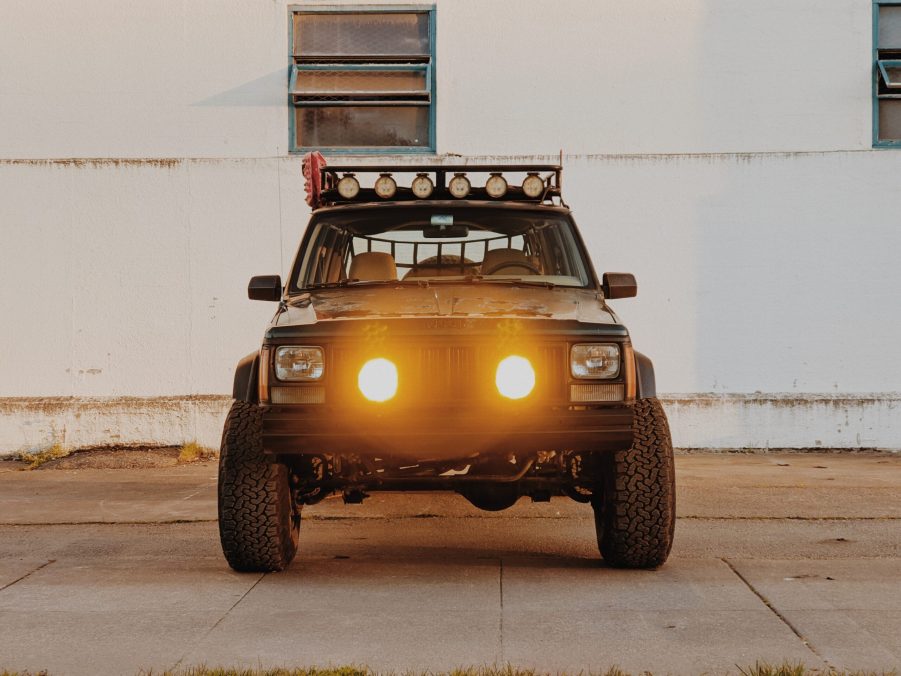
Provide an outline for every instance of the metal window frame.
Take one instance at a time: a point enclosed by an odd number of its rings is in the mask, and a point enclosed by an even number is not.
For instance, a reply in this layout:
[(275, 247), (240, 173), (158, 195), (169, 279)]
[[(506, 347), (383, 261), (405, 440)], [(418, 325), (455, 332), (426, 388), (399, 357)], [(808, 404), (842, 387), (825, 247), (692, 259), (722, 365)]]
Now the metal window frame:
[[(310, 92), (305, 95), (350, 96), (356, 95), (389, 96), (401, 97), (415, 95), (427, 97), (423, 99), (408, 101), (381, 101), (370, 103), (351, 100), (344, 102), (305, 102), (307, 106), (327, 105), (331, 106), (352, 105), (378, 105), (382, 106), (399, 105), (415, 105), (422, 106), (431, 104), (431, 90), (428, 86), (431, 82), (431, 64), (398, 64), (394, 63), (384, 64), (371, 63), (349, 64), (296, 64), (291, 65), (291, 74), (289, 82), (289, 93), (292, 98), (302, 95), (296, 91), (297, 78), (300, 72), (424, 72), (427, 89), (423, 90), (403, 90), (393, 91), (359, 90)], [(294, 105), (299, 105), (298, 101), (294, 100)]]
[(893, 59), (879, 59), (879, 11), (881, 7), (901, 6), (901, 0), (873, 0), (872, 4), (873, 18), (872, 49), (873, 66), (872, 71), (872, 92), (873, 132), (873, 148), (901, 148), (901, 139), (891, 140), (879, 140), (879, 106), (881, 100), (901, 99), (901, 94), (879, 95), (879, 79), (885, 76), (888, 83), (887, 75), (884, 71), (883, 63), (892, 64), (901, 62)]
[[(288, 100), (290, 113), (289, 118), (289, 154), (297, 154), (317, 150), (333, 155), (427, 155), (436, 153), (436, 42), (436, 6), (432, 4), (398, 5), (303, 5), (293, 4), (288, 6)], [(426, 70), (426, 83), (428, 87), (428, 101), (413, 103), (369, 103), (366, 105), (414, 105), (429, 106), (428, 136), (428, 146), (322, 147), (312, 148), (298, 145), (296, 110), (299, 106), (294, 100), (294, 91), (298, 73), (307, 70), (313, 71), (342, 70), (420, 70)], [(294, 53), (294, 15), (299, 14), (310, 14), (314, 13), (347, 14), (358, 13), (409, 13), (428, 14), (429, 42), (429, 63), (413, 63), (407, 64), (370, 62), (350, 63), (319, 63), (297, 64)], [(349, 103), (340, 105), (355, 105)]]
[(877, 62), (878, 67), (886, 87), (890, 89), (901, 89), (901, 81), (892, 81), (887, 72), (887, 68), (901, 68), (901, 59), (879, 59)]

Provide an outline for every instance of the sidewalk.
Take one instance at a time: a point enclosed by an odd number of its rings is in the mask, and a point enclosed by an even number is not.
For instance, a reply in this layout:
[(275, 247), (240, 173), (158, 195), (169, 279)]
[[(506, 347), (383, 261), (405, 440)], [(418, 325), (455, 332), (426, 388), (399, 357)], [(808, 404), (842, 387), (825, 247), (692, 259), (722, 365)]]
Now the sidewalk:
[(242, 575), (229, 571), (219, 551), (215, 520), (216, 466), (211, 463), (157, 469), (17, 471), (11, 463), (0, 463), (0, 669), (49, 669), (52, 674), (134, 673), (188, 665), (303, 666), (357, 663), (383, 670), (442, 670), (464, 665), (504, 664), (550, 671), (602, 670), (616, 664), (628, 671), (667, 673), (734, 672), (757, 661), (803, 661), (809, 668), (888, 669), (901, 667), (901, 456), (824, 454), (678, 455), (679, 518), (673, 555), (659, 571), (622, 571), (605, 568), (598, 560), (590, 509), (563, 498), (541, 505), (522, 500), (504, 513), (479, 512), (459, 496), (439, 494), (376, 494), (362, 505), (345, 506), (336, 498), (305, 510), (299, 557), (284, 574)]

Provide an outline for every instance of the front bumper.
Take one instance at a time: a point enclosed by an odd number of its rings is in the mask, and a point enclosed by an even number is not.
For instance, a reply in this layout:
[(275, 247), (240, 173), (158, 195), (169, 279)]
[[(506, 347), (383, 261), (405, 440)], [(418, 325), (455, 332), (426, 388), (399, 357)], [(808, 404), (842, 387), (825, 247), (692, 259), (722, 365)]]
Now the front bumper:
[(599, 407), (569, 407), (477, 412), (462, 410), (429, 410), (351, 413), (304, 406), (271, 406), (266, 408), (263, 419), (263, 446), (268, 453), (279, 455), (304, 454), (353, 454), (376, 457), (399, 456), (421, 459), (460, 458), (471, 454), (532, 453), (549, 450), (582, 452), (619, 450), (631, 447), (633, 412), (631, 405), (621, 404)]

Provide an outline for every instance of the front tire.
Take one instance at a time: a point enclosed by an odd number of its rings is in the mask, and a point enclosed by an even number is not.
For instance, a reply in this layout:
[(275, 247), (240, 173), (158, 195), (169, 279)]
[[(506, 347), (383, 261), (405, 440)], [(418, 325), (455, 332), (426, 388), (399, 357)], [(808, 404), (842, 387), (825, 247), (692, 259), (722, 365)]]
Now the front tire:
[(675, 473), (671, 436), (664, 410), (656, 397), (637, 401), (634, 407), (633, 444), (630, 449), (616, 452), (604, 458), (604, 481), (602, 493), (592, 499), (599, 550), (606, 562), (613, 567), (628, 568), (656, 568), (666, 561), (672, 546), (675, 523)]
[(296, 555), (299, 534), (300, 516), (294, 507), (289, 484), (289, 474), (285, 465), (273, 462), (264, 455), (262, 443), (262, 411), (259, 406), (247, 402), (235, 401), (225, 421), (219, 462), (218, 507), (220, 539), (225, 558), (234, 570), (244, 572), (268, 572), (284, 570)]

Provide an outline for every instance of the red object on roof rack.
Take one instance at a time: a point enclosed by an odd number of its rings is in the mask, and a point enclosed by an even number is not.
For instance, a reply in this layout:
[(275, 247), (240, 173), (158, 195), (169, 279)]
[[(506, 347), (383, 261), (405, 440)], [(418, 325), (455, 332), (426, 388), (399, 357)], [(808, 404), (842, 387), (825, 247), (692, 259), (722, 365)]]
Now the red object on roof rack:
[(323, 155), (317, 151), (313, 151), (303, 156), (302, 163), (302, 172), (305, 179), (304, 187), (306, 192), (306, 201), (308, 205), (315, 209), (322, 205), (321, 197), (322, 193), (322, 169), (327, 163)]

